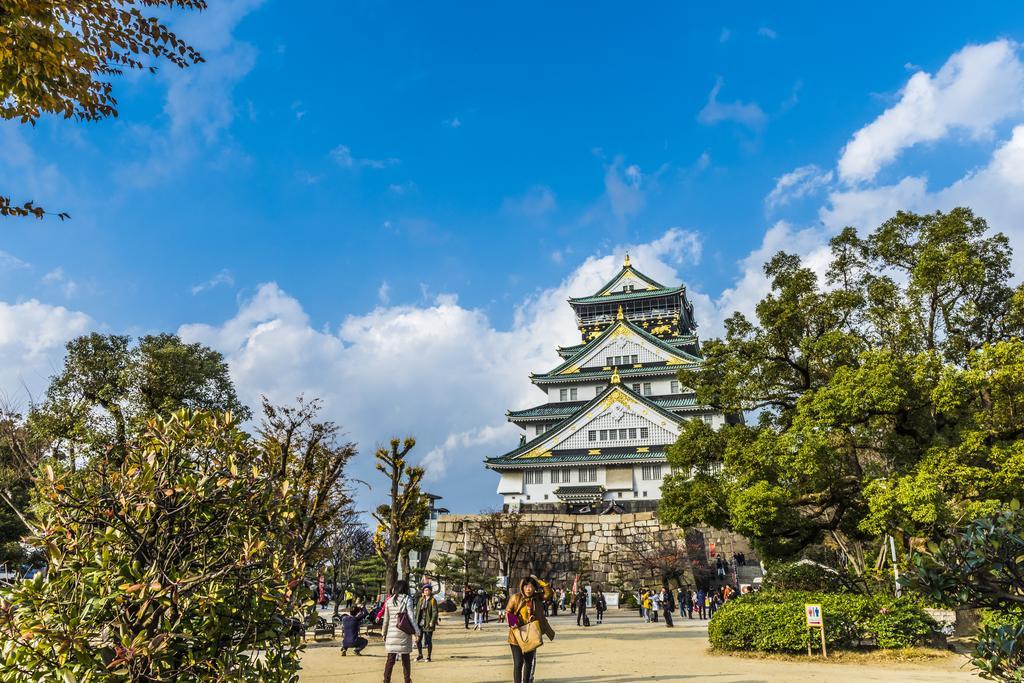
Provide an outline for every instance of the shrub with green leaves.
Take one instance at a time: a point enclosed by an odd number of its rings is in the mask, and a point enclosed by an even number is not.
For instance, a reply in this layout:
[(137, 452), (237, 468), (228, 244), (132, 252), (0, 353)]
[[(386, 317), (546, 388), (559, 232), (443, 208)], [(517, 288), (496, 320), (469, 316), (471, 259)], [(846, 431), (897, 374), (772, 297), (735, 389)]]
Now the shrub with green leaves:
[(46, 550), (48, 573), (18, 584), (0, 595), (0, 682), (53, 681), (285, 681), (296, 676), (300, 646), (287, 617), (309, 609), (301, 579), (304, 566), (300, 553), (286, 551), (296, 503), (286, 481), (261, 465), (259, 448), (226, 415), (180, 411), (165, 419), (152, 420), (141, 442), (131, 445), (116, 465), (100, 457), (74, 472), (45, 465), (37, 483), (38, 509), (29, 543)]
[(861, 595), (846, 593), (838, 594), (795, 592), (781, 593), (767, 590), (730, 601), (717, 611), (709, 624), (710, 643), (715, 649), (789, 653), (806, 651), (810, 638), (812, 647), (818, 643), (818, 633), (809, 634), (806, 626), (804, 605), (821, 604), (825, 626), (826, 643), (829, 648), (851, 648), (861, 646), (873, 639), (880, 648), (900, 648), (917, 644), (925, 640), (931, 632), (933, 624), (920, 605), (909, 599), (884, 598), (877, 600)]
[(847, 590), (838, 573), (818, 564), (810, 562), (778, 563), (769, 567), (763, 583), (763, 588), (780, 591), (807, 591), (840, 592)]

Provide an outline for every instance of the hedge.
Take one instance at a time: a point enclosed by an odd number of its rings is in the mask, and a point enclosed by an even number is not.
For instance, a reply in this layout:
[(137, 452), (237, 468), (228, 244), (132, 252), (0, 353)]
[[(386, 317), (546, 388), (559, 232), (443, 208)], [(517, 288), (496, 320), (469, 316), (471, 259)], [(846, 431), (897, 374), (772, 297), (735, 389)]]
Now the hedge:
[[(873, 599), (861, 595), (849, 594), (762, 591), (727, 602), (719, 609), (709, 623), (710, 644), (717, 649), (791, 653), (806, 652), (809, 636), (805, 620), (804, 604), (820, 604), (823, 610), (827, 645), (831, 648), (850, 648), (865, 645), (864, 641), (874, 640), (878, 648), (899, 648), (919, 644), (927, 638), (935, 625), (919, 604), (907, 598), (895, 599), (891, 598)], [(814, 643), (820, 638), (815, 632)]]

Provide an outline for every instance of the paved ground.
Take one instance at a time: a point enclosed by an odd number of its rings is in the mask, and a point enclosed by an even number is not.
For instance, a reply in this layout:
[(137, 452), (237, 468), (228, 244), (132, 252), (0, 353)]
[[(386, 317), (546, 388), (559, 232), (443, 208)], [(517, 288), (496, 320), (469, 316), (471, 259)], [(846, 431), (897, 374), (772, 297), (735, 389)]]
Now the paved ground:
[[(576, 627), (574, 618), (559, 616), (551, 621), (558, 637), (538, 650), (537, 683), (620, 683), (705, 681), (709, 683), (773, 683), (792, 682), (865, 683), (875, 681), (940, 683), (979, 680), (962, 669), (963, 659), (952, 656), (947, 660), (917, 664), (868, 665), (760, 660), (710, 655), (707, 650), (706, 627), (703, 622), (676, 620), (677, 628), (669, 629), (662, 624), (645, 624), (632, 613), (611, 615), (604, 625), (583, 629)], [(511, 679), (511, 663), (504, 625), (489, 623), (482, 632), (465, 631), (460, 623), (445, 619), (435, 636), (434, 662), (413, 663), (414, 683), (508, 683)], [(311, 644), (305, 655), (301, 683), (381, 683), (384, 658), (382, 643), (378, 640), (365, 649), (363, 657), (341, 657), (337, 642)], [(392, 681), (401, 683), (400, 664)]]

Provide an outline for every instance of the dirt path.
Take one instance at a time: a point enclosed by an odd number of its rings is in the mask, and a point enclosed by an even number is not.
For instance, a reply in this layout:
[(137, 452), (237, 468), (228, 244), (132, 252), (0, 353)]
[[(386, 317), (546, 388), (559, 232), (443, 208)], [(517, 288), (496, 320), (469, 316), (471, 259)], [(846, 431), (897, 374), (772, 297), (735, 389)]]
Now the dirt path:
[[(872, 665), (774, 661), (708, 655), (705, 623), (676, 620), (676, 628), (670, 630), (662, 624), (645, 624), (631, 612), (610, 616), (604, 625), (584, 629), (576, 627), (573, 616), (560, 616), (552, 620), (558, 638), (540, 648), (537, 669), (536, 683), (620, 683), (706, 681), (710, 683), (774, 683), (791, 682), (866, 683), (874, 681), (912, 681), (935, 683), (979, 680), (960, 667), (965, 660), (951, 655), (947, 660), (917, 664)], [(511, 680), (511, 662), (504, 626), (491, 622), (482, 632), (464, 631), (460, 620), (446, 619), (435, 636), (434, 662), (413, 663), (414, 683), (506, 683)], [(361, 657), (341, 657), (338, 642), (311, 644), (304, 657), (304, 669), (300, 678), (301, 683), (381, 683), (384, 660), (383, 648), (379, 640), (370, 644)], [(398, 665), (393, 682), (398, 683), (403, 679)]]

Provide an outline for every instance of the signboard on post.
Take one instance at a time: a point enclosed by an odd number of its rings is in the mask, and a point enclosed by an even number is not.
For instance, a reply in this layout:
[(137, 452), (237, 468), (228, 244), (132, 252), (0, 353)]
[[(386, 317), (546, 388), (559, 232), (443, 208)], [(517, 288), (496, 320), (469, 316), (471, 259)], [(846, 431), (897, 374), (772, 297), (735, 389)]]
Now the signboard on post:
[(808, 644), (808, 654), (812, 655), (810, 631), (815, 628), (819, 629), (822, 655), (827, 658), (827, 654), (825, 634), (825, 630), (821, 605), (817, 604), (805, 604), (805, 610), (806, 622), (809, 633)]

